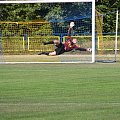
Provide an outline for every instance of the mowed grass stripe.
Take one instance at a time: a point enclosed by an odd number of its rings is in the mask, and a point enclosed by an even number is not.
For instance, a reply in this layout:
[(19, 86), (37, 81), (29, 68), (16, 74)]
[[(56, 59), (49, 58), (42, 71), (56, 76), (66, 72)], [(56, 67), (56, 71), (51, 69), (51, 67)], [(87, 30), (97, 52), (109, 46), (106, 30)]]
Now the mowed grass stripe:
[(118, 120), (120, 117), (120, 79), (119, 81), (120, 75), (120, 64), (26, 64), (15, 64), (13, 65), (0, 65), (0, 116), (1, 120), (42, 120), (100, 120), (104, 119), (107, 120)]

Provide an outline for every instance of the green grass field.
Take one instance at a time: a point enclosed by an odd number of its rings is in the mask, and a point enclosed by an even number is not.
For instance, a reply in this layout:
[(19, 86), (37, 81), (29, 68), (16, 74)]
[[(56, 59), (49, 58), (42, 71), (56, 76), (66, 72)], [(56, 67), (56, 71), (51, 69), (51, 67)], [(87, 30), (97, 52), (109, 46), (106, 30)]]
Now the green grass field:
[(0, 67), (0, 120), (120, 120), (120, 63), (107, 63), (109, 64), (101, 63), (96, 63), (94, 64), (1, 64)]

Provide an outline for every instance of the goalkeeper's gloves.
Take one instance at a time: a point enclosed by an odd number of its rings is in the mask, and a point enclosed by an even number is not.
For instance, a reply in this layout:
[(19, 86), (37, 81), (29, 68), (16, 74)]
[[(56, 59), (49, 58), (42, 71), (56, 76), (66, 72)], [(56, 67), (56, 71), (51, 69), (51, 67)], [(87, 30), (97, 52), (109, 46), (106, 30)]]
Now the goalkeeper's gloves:
[(70, 22), (70, 27), (71, 29), (74, 25), (75, 26), (74, 22)]

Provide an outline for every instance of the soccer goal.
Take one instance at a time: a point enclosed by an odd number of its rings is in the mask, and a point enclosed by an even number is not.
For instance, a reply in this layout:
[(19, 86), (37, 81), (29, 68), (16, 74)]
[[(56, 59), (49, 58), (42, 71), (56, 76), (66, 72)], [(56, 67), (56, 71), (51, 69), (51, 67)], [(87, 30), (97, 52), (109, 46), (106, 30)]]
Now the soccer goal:
[[(20, 6), (24, 8), (31, 7), (37, 8), (32, 11), (31, 15), (31, 17), (35, 17), (35, 19), (29, 20), (27, 20), (28, 16), (27, 15), (25, 20), (21, 21), (18, 18), (21, 16), (16, 16), (20, 13), (22, 17), (22, 13), (25, 10), (23, 10), (15, 14), (16, 18), (14, 21), (9, 20), (5, 21), (0, 21), (0, 26), (1, 44), (2, 56), (4, 56), (5, 63), (94, 63), (95, 61), (95, 0), (75, 0), (77, 1), (72, 0), (66, 1), (68, 0), (39, 0), (21, 1), (18, 0), (14, 1), (0, 1), (1, 6), (3, 3), (5, 7), (10, 5), (14, 5), (13, 6), (14, 11)], [(71, 33), (71, 38), (75, 38), (77, 39), (77, 43), (81, 48), (85, 48), (86, 49), (90, 48), (92, 49), (91, 53), (90, 51), (81, 51), (73, 50), (60, 55), (54, 56), (38, 55), (39, 52), (51, 52), (55, 50), (56, 46), (52, 45), (45, 45), (42, 43), (47, 42), (48, 42), (52, 40), (58, 40), (62, 43), (65, 44), (63, 43), (67, 40), (68, 34), (68, 27), (72, 21), (75, 24)], [(39, 15), (37, 17), (32, 15), (35, 11), (35, 15)]]

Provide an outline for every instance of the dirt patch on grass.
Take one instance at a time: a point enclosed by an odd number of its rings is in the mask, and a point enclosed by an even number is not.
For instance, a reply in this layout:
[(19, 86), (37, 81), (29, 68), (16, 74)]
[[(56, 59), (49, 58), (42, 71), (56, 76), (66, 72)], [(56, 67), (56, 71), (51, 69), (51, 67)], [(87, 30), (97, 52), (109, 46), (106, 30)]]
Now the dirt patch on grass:
[(39, 55), (5, 55), (4, 58), (5, 61), (8, 62), (56, 62), (60, 61), (58, 56), (53, 56)]

